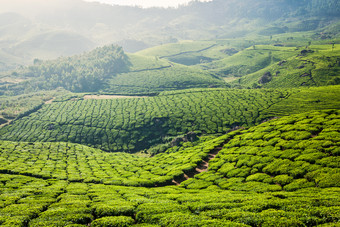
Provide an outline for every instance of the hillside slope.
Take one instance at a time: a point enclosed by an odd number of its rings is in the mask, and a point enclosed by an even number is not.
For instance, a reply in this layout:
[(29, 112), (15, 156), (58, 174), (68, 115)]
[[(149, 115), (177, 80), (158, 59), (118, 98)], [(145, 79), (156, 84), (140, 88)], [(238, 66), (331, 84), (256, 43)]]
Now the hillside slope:
[(203, 188), (212, 185), (217, 185), (222, 188), (233, 190), (256, 191), (277, 191), (282, 190), (291, 191), (307, 187), (340, 187), (340, 181), (339, 148), (340, 130), (339, 118), (340, 114), (339, 110), (327, 110), (329, 111), (311, 112), (285, 117), (267, 122), (246, 130), (234, 132), (235, 136), (226, 143), (215, 158), (210, 160), (208, 171), (197, 175), (193, 178), (180, 184), (188, 188)]
[(68, 141), (97, 147), (107, 151), (118, 151), (133, 152), (148, 148), (159, 143), (167, 143), (174, 137), (193, 131), (197, 134), (209, 134), (224, 133), (237, 126), (249, 126), (257, 124), (264, 120), (269, 118), (312, 110), (335, 108), (340, 108), (339, 86), (308, 89), (274, 90), (241, 90), (215, 89), (189, 90), (166, 92), (154, 97), (112, 99), (74, 100), (55, 102), (45, 105), (40, 109), (30, 115), (17, 120), (8, 126), (1, 128), (0, 133), (0, 138), (4, 140), (23, 141)]
[(327, 45), (312, 45), (305, 49), (298, 49), (298, 55), (291, 57), (287, 57), (282, 60), (281, 61), (267, 66), (257, 72), (245, 76), (238, 81), (239, 84), (246, 86), (260, 86), (268, 88), (288, 87), (311, 86), (332, 85), (340, 83), (340, 79), (339, 75), (340, 69), (340, 45), (329, 44)]
[(1, 94), (10, 96), (39, 91), (48, 90), (53, 90), (60, 88), (73, 92), (91, 92), (115, 94), (154, 94), (162, 91), (192, 88), (227, 87), (224, 81), (217, 77), (209, 73), (202, 70), (177, 64), (155, 57), (151, 57), (134, 54), (126, 54), (121, 47), (113, 45), (109, 45), (92, 50), (92, 51), (70, 57), (64, 57), (53, 60), (43, 61), (36, 58), (33, 65), (16, 70), (10, 73), (3, 73), (4, 83), (0, 83)]
[[(274, 219), (277, 226), (336, 226), (339, 221), (339, 144), (340, 110), (325, 110), (294, 115), (272, 120), (248, 129), (241, 129), (211, 140), (194, 145), (188, 142), (181, 148), (171, 148), (166, 153), (147, 158), (121, 153), (107, 153), (81, 145), (66, 143), (30, 143), (2, 141), (0, 148), (0, 188), (1, 192), (0, 209), (0, 224), (7, 226), (44, 226), (49, 225), (64, 226), (68, 225), (87, 226), (119, 225), (132, 226), (180, 226), (184, 225), (231, 226), (272, 226)], [(194, 171), (208, 158), (208, 153), (217, 149), (218, 153), (215, 157), (210, 159), (208, 168), (199, 173)], [(173, 184), (171, 178), (178, 178), (188, 174), (190, 179), (182, 182), (180, 186), (158, 187), (162, 185)], [(136, 186), (130, 187), (116, 186), (122, 184)], [(139, 187), (144, 185), (152, 188)]]
[(322, 86), (339, 84), (339, 67), (340, 59), (339, 39), (320, 38), (317, 34), (325, 34), (323, 33), (298, 32), (296, 33), (288, 33), (267, 37), (251, 36), (247, 39), (203, 41), (184, 41), (173, 44), (168, 44), (151, 48), (138, 52), (139, 55), (152, 56), (167, 60), (174, 63), (185, 65), (192, 69), (200, 69), (222, 79), (231, 86), (247, 88), (259, 88), (261, 87), (270, 88), (312, 86)]

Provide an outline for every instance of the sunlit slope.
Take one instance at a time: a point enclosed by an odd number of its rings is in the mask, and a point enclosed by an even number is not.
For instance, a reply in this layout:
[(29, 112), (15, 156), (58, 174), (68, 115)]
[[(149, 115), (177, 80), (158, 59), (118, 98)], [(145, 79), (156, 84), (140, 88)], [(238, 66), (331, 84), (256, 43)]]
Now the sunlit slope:
[(198, 42), (194, 41), (181, 42), (174, 44), (169, 44), (147, 49), (138, 54), (149, 56), (156, 56), (162, 59), (167, 59), (168, 61), (188, 66), (192, 69), (200, 69), (221, 78), (235, 86), (240, 86), (248, 88), (254, 88), (263, 87), (270, 88), (289, 87), (312, 86), (322, 86), (339, 84), (339, 76), (340, 48), (338, 44), (332, 44), (337, 42), (337, 40), (314, 40), (316, 35), (308, 32), (291, 33), (276, 35), (277, 40), (254, 36), (257, 40), (256, 42), (249, 37), (249, 40), (217, 40), (213, 42), (203, 41)]
[(231, 56), (225, 56), (223, 59), (209, 63), (200, 65), (201, 67), (223, 77), (241, 77), (251, 73), (255, 72), (273, 64), (282, 60), (298, 54), (298, 52), (295, 47), (286, 47), (270, 45), (254, 45), (250, 47), (242, 50), (238, 52), (235, 50), (234, 54), (230, 53)]
[(281, 58), (283, 60), (274, 64), (269, 65), (261, 70), (252, 74), (247, 75), (243, 77), (234, 84), (240, 84), (244, 86), (253, 87), (261, 86), (267, 88), (289, 87), (312, 86), (334, 85), (340, 83), (340, 45), (336, 44), (333, 47), (332, 43), (327, 45), (312, 45), (307, 48), (298, 48), (293, 57)]
[(169, 149), (166, 153), (159, 154), (151, 158), (138, 156), (121, 152), (117, 153), (109, 153), (82, 145), (58, 142), (54, 143), (44, 142), (46, 143), (37, 142), (33, 143), (1, 141), (0, 150), (0, 172), (20, 175), (33, 176), (37, 178), (67, 180), (73, 182), (100, 183), (116, 185), (153, 187), (157, 186), (174, 185), (172, 181), (174, 178), (183, 176), (184, 172), (189, 172), (195, 169), (200, 162), (207, 157), (209, 153), (216, 147), (221, 145), (226, 139), (226, 137), (222, 137), (204, 142), (195, 145), (188, 143), (185, 147)]
[(158, 96), (145, 98), (94, 100), (77, 100), (61, 102), (56, 102), (44, 106), (36, 112), (15, 122), (9, 126), (1, 128), (1, 139), (19, 141), (68, 141), (97, 147), (109, 151), (135, 151), (147, 148), (156, 143), (168, 142), (167, 137), (180, 135), (192, 131), (199, 133), (219, 133), (226, 132), (235, 126), (252, 125), (262, 120), (262, 112), (274, 104), (283, 100), (289, 93), (284, 91), (262, 90), (238, 90), (216, 89), (207, 89), (203, 90), (189, 90), (164, 93)]
[(146, 56), (134, 54), (128, 54), (129, 62), (129, 70), (125, 73), (118, 74), (117, 76), (109, 78), (106, 80), (101, 92), (105, 93), (126, 94), (152, 94), (164, 91), (194, 88), (222, 87), (226, 87), (225, 81), (211, 74), (200, 69), (192, 68), (182, 65), (174, 63), (156, 56)]
[(310, 112), (289, 116), (269, 121), (252, 128), (243, 131), (233, 132), (234, 137), (224, 144), (223, 148), (214, 159), (210, 160), (208, 171), (197, 175), (192, 179), (183, 182), (181, 185), (187, 188), (194, 188), (198, 189), (207, 187), (212, 185), (216, 185), (222, 188), (232, 190), (255, 191), (281, 191), (279, 190), (291, 191), (308, 187), (319, 187), (323, 188), (340, 186), (340, 114), (340, 110), (326, 110), (328, 111)]
[(222, 79), (200, 69), (178, 64), (153, 56), (152, 57), (133, 54), (125, 54), (121, 47), (111, 45), (102, 47), (80, 55), (69, 57), (62, 57), (54, 60), (44, 61), (36, 59), (33, 66), (22, 68), (10, 73), (3, 73), (3, 77), (12, 79), (0, 84), (1, 94), (8, 95), (17, 95), (44, 90), (53, 90), (61, 87), (69, 91), (76, 92), (89, 92), (104, 93), (127, 94), (155, 94), (163, 91), (194, 88), (227, 87), (226, 83)]
[[(69, 225), (86, 226), (124, 225), (129, 226), (181, 226), (185, 225), (232, 226), (272, 226), (274, 219), (277, 226), (336, 226), (339, 221), (339, 168), (340, 110), (325, 110), (294, 115), (272, 120), (248, 129), (235, 131), (214, 139), (195, 145), (187, 142), (182, 148), (174, 148), (148, 159), (125, 153), (108, 153), (81, 145), (66, 143), (31, 143), (2, 141), (0, 147), (0, 224), (6, 226), (65, 226)], [(172, 184), (171, 179), (189, 172), (205, 159), (208, 153), (216, 148), (220, 149), (218, 155), (210, 160), (208, 171), (196, 175), (179, 186), (158, 187), (162, 185)], [(125, 187), (117, 185), (128, 185), (136, 187)]]
[(216, 45), (216, 41), (180, 41), (182, 42), (166, 44), (146, 49), (138, 52), (138, 54), (146, 56), (156, 56), (162, 58), (178, 55), (186, 53), (192, 53), (201, 52), (210, 48)]
[[(281, 90), (244, 90), (210, 89), (167, 92), (155, 97), (141, 98), (97, 100), (74, 100), (58, 102), (45, 105), (40, 109), (28, 116), (24, 117), (1, 129), (0, 134), (2, 140), (23, 141), (65, 141), (83, 144), (96, 147), (108, 151), (126, 151), (133, 152), (148, 148), (154, 144), (170, 142), (169, 137), (173, 137), (193, 131), (198, 134), (207, 134), (224, 133), (237, 126), (249, 126), (257, 124), (264, 120), (272, 117), (304, 112), (310, 110), (340, 108), (339, 86), (310, 89), (293, 89), (289, 91)], [(299, 98), (302, 93), (304, 98)]]

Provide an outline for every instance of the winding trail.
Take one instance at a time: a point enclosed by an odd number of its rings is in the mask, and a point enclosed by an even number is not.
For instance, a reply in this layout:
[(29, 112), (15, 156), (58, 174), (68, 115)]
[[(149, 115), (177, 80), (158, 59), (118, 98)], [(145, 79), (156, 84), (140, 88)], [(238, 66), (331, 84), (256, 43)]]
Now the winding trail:
[(202, 161), (194, 170), (186, 172), (181, 176), (177, 177), (172, 180), (172, 183), (178, 186), (179, 185), (184, 181), (194, 177), (196, 175), (200, 173), (208, 171), (209, 165), (209, 161), (215, 158), (216, 156), (223, 147), (223, 145), (229, 142), (229, 138), (227, 141), (225, 141), (217, 147), (216, 147), (209, 152), (207, 157), (204, 159)]
[(57, 97), (53, 97), (52, 99), (45, 101), (45, 104), (51, 104), (56, 98)]

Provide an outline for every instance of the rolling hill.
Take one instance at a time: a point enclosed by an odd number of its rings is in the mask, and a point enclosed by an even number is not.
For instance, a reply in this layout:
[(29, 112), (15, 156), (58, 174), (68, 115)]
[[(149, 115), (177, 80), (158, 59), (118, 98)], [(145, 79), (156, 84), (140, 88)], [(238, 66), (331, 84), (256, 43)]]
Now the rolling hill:
[[(242, 227), (289, 226), (339, 226), (340, 220), (340, 73), (340, 43), (339, 2), (335, 0), (241, 0), (215, 0), (208, 2), (195, 2), (173, 9), (108, 6), (76, 0), (27, 1), (19, 0), (3, 1), (0, 5), (0, 62), (0, 113), (0, 227), (33, 227), (54, 226), (58, 227), (115, 226), (238, 226)], [(108, 43), (127, 45), (137, 53), (127, 53), (123, 47)]]
[(287, 115), (302, 111), (334, 108), (339, 109), (339, 86), (323, 87), (311, 89), (291, 90), (239, 90), (219, 89), (193, 90), (166, 92), (156, 97), (97, 99), (84, 100), (74, 99), (45, 105), (26, 117), (25, 116), (0, 130), (0, 135), (3, 140), (39, 142), (37, 141), (67, 141), (96, 147), (108, 151), (117, 151), (134, 152), (149, 148), (153, 145), (169, 142), (169, 138), (186, 134), (193, 131), (197, 134), (209, 134), (224, 133), (237, 126), (251, 126), (269, 118)]
[[(6, 23), (0, 26), (1, 38), (0, 49), (11, 48), (9, 53), (14, 58), (20, 58), (16, 65), (28, 65), (36, 58), (44, 59), (53, 57), (68, 56), (71, 48), (73, 54), (79, 54), (92, 48), (115, 43), (121, 45), (128, 51), (137, 51), (149, 46), (156, 46), (166, 43), (171, 43), (184, 40), (201, 40), (247, 38), (254, 34), (265, 36), (283, 34), (287, 32), (307, 32), (322, 29), (337, 21), (339, 17), (339, 4), (337, 0), (308, 0), (298, 1), (284, 0), (280, 1), (272, 0), (260, 0), (255, 3), (251, 0), (238, 1), (234, 0), (216, 0), (208, 2), (194, 1), (187, 5), (174, 9), (154, 8), (144, 9), (136, 7), (113, 6), (76, 0), (52, 0), (45, 2), (34, 0), (28, 2), (24, 0), (3, 0), (0, 11), (0, 15)], [(28, 48), (27, 44), (41, 39), (44, 45), (35, 45), (35, 48)], [(5, 62), (0, 71), (14, 69), (15, 65)], [(55, 38), (60, 35), (68, 42), (56, 43)], [(22, 46), (26, 47), (25, 56), (22, 55)], [(75, 37), (79, 38), (81, 42), (74, 42)], [(339, 34), (338, 30), (330, 36)], [(56, 52), (55, 45), (60, 47)]]
[[(132, 226), (197, 225), (220, 226), (271, 226), (274, 218), (277, 225), (319, 225), (330, 226), (338, 222), (339, 203), (339, 163), (338, 159), (339, 151), (337, 144), (339, 139), (339, 110), (327, 110), (325, 111), (309, 112), (273, 120), (245, 130), (240, 129), (218, 138), (195, 145), (188, 143), (180, 149), (170, 149), (165, 153), (148, 158), (120, 153), (116, 154), (107, 153), (85, 146), (67, 143), (29, 143), (5, 142), (1, 144), (1, 157), (0, 177), (1, 189), (0, 224), (7, 226), (21, 225), (36, 226), (53, 225), (60, 226), (71, 225), (84, 226), (88, 224), (95, 226), (118, 225)], [(172, 184), (184, 176), (188, 178), (178, 186), (158, 187), (164, 184)], [(210, 160), (207, 169), (202, 164), (207, 156)], [(159, 186), (150, 188), (140, 187), (149, 183)], [(117, 184), (132, 185), (137, 187), (116, 186)], [(216, 157), (208, 155), (212, 150)]]

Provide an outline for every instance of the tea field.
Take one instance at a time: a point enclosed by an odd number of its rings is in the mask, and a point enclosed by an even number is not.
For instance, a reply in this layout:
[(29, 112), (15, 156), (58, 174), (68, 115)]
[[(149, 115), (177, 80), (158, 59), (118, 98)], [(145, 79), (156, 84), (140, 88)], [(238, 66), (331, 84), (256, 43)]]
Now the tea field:
[[(61, 141), (77, 143), (95, 147), (107, 151), (117, 151), (134, 152), (145, 149), (157, 144), (170, 142), (172, 138), (192, 132), (199, 134), (209, 134), (224, 133), (236, 127), (249, 126), (257, 124), (266, 119), (278, 116), (287, 115), (301, 111), (335, 108), (340, 108), (340, 101), (338, 96), (339, 86), (318, 88), (310, 90), (242, 90), (220, 89), (199, 89), (193, 90), (165, 92), (158, 96), (141, 98), (94, 100), (74, 100), (55, 102), (45, 105), (35, 112), (14, 122), (10, 125), (0, 129), (1, 139), (14, 141), (45, 142)], [(301, 99), (301, 93), (305, 93), (306, 99)], [(295, 108), (288, 108), (291, 104)], [(279, 108), (275, 109), (278, 104)]]
[(71, 183), (66, 181), (46, 180), (23, 176), (0, 174), (1, 187), (0, 220), (1, 226), (149, 226), (274, 226), (310, 226), (314, 225), (327, 226), (335, 226), (339, 218), (339, 188), (317, 189), (303, 189), (293, 192), (277, 192), (263, 193), (221, 190), (217, 188), (198, 190), (181, 188), (176, 186), (156, 188), (142, 188), (114, 186), (99, 184)]
[[(249, 226), (340, 226), (340, 131), (339, 38), (326, 31), (275, 34), (278, 28), (269, 27), (244, 38), (206, 41), (181, 41), (151, 48), (132, 54), (125, 53), (119, 46), (106, 46), (81, 55), (47, 61), (35, 60), (33, 65), (0, 74), (0, 226), (14, 227), (159, 226)], [(333, 40), (316, 37), (330, 34)]]
[[(340, 218), (339, 146), (340, 110), (325, 110), (298, 114), (268, 121), (257, 126), (234, 131), (222, 136), (193, 144), (189, 142), (180, 147), (173, 147), (162, 153), (150, 158), (123, 153), (108, 153), (81, 145), (60, 142), (54, 143), (33, 143), (4, 141), (1, 145), (0, 204), (0, 226), (317, 226), (337, 226)], [(196, 172), (178, 186), (170, 186), (173, 182), (162, 181), (167, 177), (175, 178), (182, 174), (189, 174), (203, 162), (212, 151), (217, 151), (218, 155), (209, 158), (208, 169), (200, 173)], [(139, 182), (139, 185), (122, 186), (129, 182)]]
[(193, 131), (197, 133), (219, 133), (226, 132), (236, 126), (251, 125), (261, 121), (261, 111), (284, 99), (289, 93), (284, 91), (257, 90), (228, 90), (224, 89), (218, 90), (211, 89), (209, 90), (194, 90), (181, 93), (165, 93), (158, 96), (146, 98), (113, 99), (99, 100), (78, 100), (52, 103), (43, 107), (30, 115), (22, 118), (7, 127), (2, 128), (0, 134), (2, 139), (6, 140), (35, 142), (40, 141), (66, 141), (93, 146), (109, 151), (137, 151), (163, 141), (167, 142), (167, 137), (173, 137)]
[[(330, 44), (326, 45), (312, 45), (305, 48), (299, 48), (295, 49), (295, 55), (290, 57), (282, 58), (282, 60), (273, 64), (269, 65), (256, 72), (250, 74), (240, 79), (239, 83), (248, 86), (260, 86), (268, 88), (311, 86), (316, 86), (333, 85), (338, 84), (340, 80), (339, 76), (340, 64), (340, 60), (339, 56), (340, 52), (340, 45), (335, 45)], [(265, 83), (260, 80), (265, 74), (269, 75)]]
[(182, 185), (188, 188), (204, 188), (215, 185), (225, 189), (233, 190), (256, 191), (292, 191), (303, 188), (312, 187), (318, 187), (323, 188), (340, 186), (340, 159), (339, 155), (340, 129), (340, 110), (330, 110), (318, 112), (309, 112), (273, 120), (245, 130), (228, 134), (235, 134), (231, 140), (226, 143), (215, 158), (209, 162), (209, 171), (198, 174), (194, 178), (182, 183)]
[(58, 142), (56, 143), (42, 142), (31, 143), (3, 141), (0, 147), (1, 152), (0, 157), (1, 162), (0, 167), (0, 173), (27, 175), (45, 179), (58, 179), (73, 182), (98, 183), (116, 185), (153, 187), (158, 186), (173, 185), (172, 180), (192, 171), (217, 147), (226, 141), (228, 137), (224, 136), (219, 138), (196, 144), (189, 143), (182, 147), (171, 148), (167, 152), (156, 155), (153, 157), (142, 157), (135, 155), (120, 152), (116, 153), (109, 153), (82, 145)]

